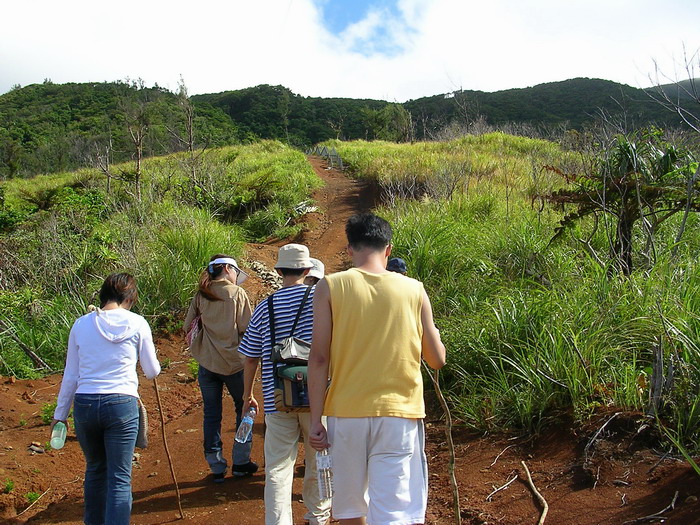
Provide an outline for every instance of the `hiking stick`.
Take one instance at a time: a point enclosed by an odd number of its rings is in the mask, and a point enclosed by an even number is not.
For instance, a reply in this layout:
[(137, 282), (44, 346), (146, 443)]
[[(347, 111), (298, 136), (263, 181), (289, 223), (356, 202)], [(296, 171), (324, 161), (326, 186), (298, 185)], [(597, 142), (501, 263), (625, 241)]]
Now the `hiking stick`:
[(179, 487), (177, 482), (172, 460), (169, 450), (166, 436), (163, 410), (156, 377), (153, 380), (160, 416), (162, 434), (164, 446), (175, 488), (177, 501), (180, 517), (180, 519), (184, 519), (184, 514), (182, 508)]
[(431, 370), (424, 361), (423, 364), (434, 386), (437, 395), (446, 417), (446, 427), (445, 431), (450, 453), (450, 458), (448, 464), (448, 471), (450, 475), (450, 480), (452, 488), (453, 498), (453, 505), (456, 525), (461, 525), (461, 514), (459, 498), (459, 492), (455, 474), (455, 464), (456, 458), (454, 444), (452, 437), (452, 420), (450, 411), (446, 401), (442, 393), (439, 383), (439, 370)]

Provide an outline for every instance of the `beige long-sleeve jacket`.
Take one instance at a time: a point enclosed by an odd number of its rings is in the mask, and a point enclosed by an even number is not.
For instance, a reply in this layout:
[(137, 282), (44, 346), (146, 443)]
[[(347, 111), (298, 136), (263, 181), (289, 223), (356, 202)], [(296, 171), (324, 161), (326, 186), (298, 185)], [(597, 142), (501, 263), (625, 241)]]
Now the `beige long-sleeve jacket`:
[(190, 346), (190, 352), (199, 364), (212, 372), (224, 375), (230, 375), (243, 369), (243, 361), (241, 355), (237, 350), (243, 333), (247, 327), (252, 313), (250, 302), (245, 290), (225, 279), (220, 279), (212, 282), (211, 291), (222, 300), (218, 301), (207, 300), (199, 291), (193, 298), (183, 325), (186, 330), (196, 316), (201, 314), (202, 329)]

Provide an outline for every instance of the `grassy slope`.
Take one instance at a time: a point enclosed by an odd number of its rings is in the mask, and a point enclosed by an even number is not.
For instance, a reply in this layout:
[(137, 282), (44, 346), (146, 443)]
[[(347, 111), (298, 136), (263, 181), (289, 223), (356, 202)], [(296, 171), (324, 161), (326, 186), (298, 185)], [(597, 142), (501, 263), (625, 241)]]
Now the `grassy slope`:
[[(293, 233), (293, 227), (286, 226), (297, 204), (309, 198), (313, 189), (321, 184), (303, 154), (279, 143), (267, 141), (247, 146), (234, 146), (208, 151), (193, 164), (185, 154), (145, 160), (140, 202), (137, 198), (133, 182), (114, 180), (108, 194), (104, 177), (90, 170), (4, 182), (3, 216), (15, 217), (0, 234), (0, 306), (11, 332), (57, 369), (61, 368), (69, 329), (74, 319), (86, 311), (87, 304), (96, 302), (96, 292), (104, 276), (113, 271), (130, 271), (137, 277), (141, 298), (136, 309), (150, 319), (153, 327), (167, 329), (177, 327), (179, 313), (190, 298), (199, 274), (212, 254), (224, 252), (240, 257), (246, 240)], [(0, 334), (1, 374), (33, 375), (32, 366), (8, 332)], [(128, 170), (130, 166), (113, 166), (115, 175)]]
[[(700, 270), (694, 255), (700, 246), (697, 217), (692, 217), (678, 260), (671, 260), (669, 253), (678, 224), (671, 222), (656, 234), (657, 265), (630, 278), (611, 277), (588, 257), (574, 237), (588, 235), (586, 222), (570, 237), (549, 243), (562, 213), (540, 205), (533, 196), (564, 184), (541, 171), (542, 164), (570, 165), (577, 160), (551, 143), (495, 134), (447, 142), (404, 145), (365, 142), (331, 143), (358, 177), (377, 179), (391, 205), (382, 211), (395, 227), (394, 254), (407, 260), (410, 274), (425, 282), (433, 301), (438, 323), (449, 350), (449, 364), (444, 373), (459, 420), (480, 429), (523, 428), (531, 431), (566, 414), (585, 421), (599, 406), (642, 411), (647, 406), (655, 346), (663, 345), (666, 366), (673, 358), (676, 376), (673, 390), (667, 390), (661, 415), (686, 443), (696, 443), (700, 430), (700, 404), (698, 400), (700, 353), (697, 346), (700, 324), (697, 317)], [(445, 200), (445, 180), (457, 181), (459, 190)], [(608, 241), (601, 233), (593, 238), (593, 245), (604, 253)], [(400, 200), (391, 197), (409, 194), (408, 187), (418, 199)]]

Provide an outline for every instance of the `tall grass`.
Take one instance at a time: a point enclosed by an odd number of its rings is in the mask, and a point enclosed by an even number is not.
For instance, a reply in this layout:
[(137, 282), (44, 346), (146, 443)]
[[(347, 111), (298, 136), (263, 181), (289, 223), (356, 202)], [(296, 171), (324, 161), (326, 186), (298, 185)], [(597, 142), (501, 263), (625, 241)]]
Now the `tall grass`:
[[(563, 417), (586, 420), (599, 408), (608, 407), (644, 412), (648, 407), (654, 348), (660, 343), (666, 350), (666, 362), (673, 359), (676, 377), (672, 390), (664, 392), (661, 411), (666, 424), (682, 442), (696, 452), (700, 431), (700, 355), (697, 351), (700, 269), (694, 257), (700, 238), (697, 228), (688, 228), (678, 258), (670, 256), (678, 223), (671, 220), (657, 233), (655, 265), (628, 278), (614, 277), (590, 258), (573, 237), (550, 243), (561, 212), (538, 206), (532, 196), (561, 184), (539, 168), (545, 164), (575, 163), (577, 159), (546, 142), (494, 134), (438, 144), (332, 143), (357, 177), (386, 181), (414, 177), (426, 188), (444, 176), (444, 166), (466, 167), (458, 190), (446, 198), (430, 191), (388, 200), (381, 213), (389, 219), (395, 230), (393, 254), (407, 259), (409, 274), (423, 281), (431, 296), (438, 324), (449, 351), (445, 379), (454, 413), (464, 424), (483, 430), (517, 429), (536, 430)], [(598, 235), (590, 241), (604, 251), (610, 240)], [(587, 236), (591, 226), (583, 222), (577, 235)]]
[(554, 218), (542, 217), (525, 205), (511, 211), (511, 222), (505, 222), (505, 204), (499, 200), (487, 214), (475, 213), (485, 197), (476, 195), (448, 202), (408, 202), (382, 211), (395, 227), (394, 254), (406, 258), (410, 274), (426, 282), (449, 353), (446, 377), (456, 415), (466, 424), (481, 429), (523, 428), (532, 431), (565, 414), (585, 421), (597, 408), (613, 406), (642, 412), (648, 404), (653, 349), (662, 339), (676, 360), (676, 382), (673, 391), (665, 393), (665, 414), (685, 443), (696, 442), (700, 432), (700, 383), (697, 305), (700, 268), (691, 257), (681, 265), (670, 257), (659, 261), (651, 271), (626, 278), (610, 278), (605, 271), (569, 243), (549, 244)]
[(0, 222), (0, 303), (3, 319), (13, 333), (0, 333), (0, 373), (27, 376), (34, 374), (33, 366), (17, 344), (15, 336), (57, 369), (62, 366), (68, 333), (74, 319), (85, 312), (88, 304), (95, 304), (97, 292), (105, 276), (115, 271), (129, 271), (137, 277), (140, 299), (134, 309), (147, 317), (155, 329), (175, 330), (180, 315), (194, 293), (200, 272), (214, 253), (226, 253), (241, 257), (245, 240), (284, 236), (295, 228), (296, 207), (310, 198), (312, 190), (322, 183), (301, 153), (273, 140), (245, 146), (233, 146), (204, 152), (193, 167), (184, 154), (144, 160), (140, 200), (132, 182), (119, 179), (132, 168), (129, 164), (111, 167), (115, 178), (108, 193), (104, 176), (93, 169), (3, 182), (1, 209), (5, 217), (11, 216), (13, 221)]

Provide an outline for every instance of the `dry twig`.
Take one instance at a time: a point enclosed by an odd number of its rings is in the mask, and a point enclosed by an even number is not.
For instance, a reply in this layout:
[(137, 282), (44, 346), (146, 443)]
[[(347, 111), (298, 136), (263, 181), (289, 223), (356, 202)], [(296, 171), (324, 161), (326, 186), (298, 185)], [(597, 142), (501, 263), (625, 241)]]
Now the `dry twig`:
[(164, 415), (156, 377), (153, 379), (160, 416), (162, 435), (165, 450), (169, 463), (171, 473), (175, 488), (178, 507), (180, 515), (180, 519), (184, 519), (184, 514), (182, 509), (180, 492), (175, 473), (171, 456), (169, 450), (166, 437)]
[(498, 460), (502, 454), (506, 452), (508, 449), (513, 447), (517, 445), (514, 444), (512, 445), (510, 445), (503, 449), (496, 457), (490, 465), (489, 468), (495, 465)]
[(504, 490), (518, 478), (518, 474), (515, 474), (509, 481), (500, 487), (496, 488), (487, 496), (485, 501), (491, 501), (492, 496), (496, 494), (498, 492), (502, 490)]
[(526, 472), (529, 485), (532, 491), (535, 495), (539, 502), (543, 508), (540, 518), (537, 525), (541, 525), (544, 523), (546, 516), (548, 512), (548, 504), (544, 498), (537, 489), (534, 484), (531, 477), (530, 472), (527, 466), (524, 461), (521, 461), (521, 464)]
[(601, 434), (608, 424), (619, 415), (621, 414), (621, 412), (617, 412), (611, 416), (598, 430), (587, 444), (584, 450), (584, 466), (586, 466), (588, 462), (588, 452), (595, 442), (600, 434)]
[(638, 523), (649, 521), (665, 520), (669, 518), (662, 515), (669, 510), (674, 510), (676, 501), (680, 492), (676, 491), (673, 498), (671, 503), (666, 507), (660, 511), (654, 514), (623, 522), (623, 525)]
[(424, 361), (423, 366), (425, 367), (432, 382), (446, 417), (446, 427), (445, 431), (450, 453), (450, 458), (448, 466), (453, 495), (453, 503), (456, 525), (461, 525), (461, 512), (459, 498), (459, 492), (455, 474), (455, 466), (456, 458), (454, 444), (452, 437), (452, 420), (450, 411), (447, 403), (442, 393), (439, 383), (439, 370), (430, 370)]
[(50, 487), (44, 491), (39, 497), (26, 508), (15, 517), (18, 517), (26, 512), (31, 508), (48, 492), (53, 489)]

